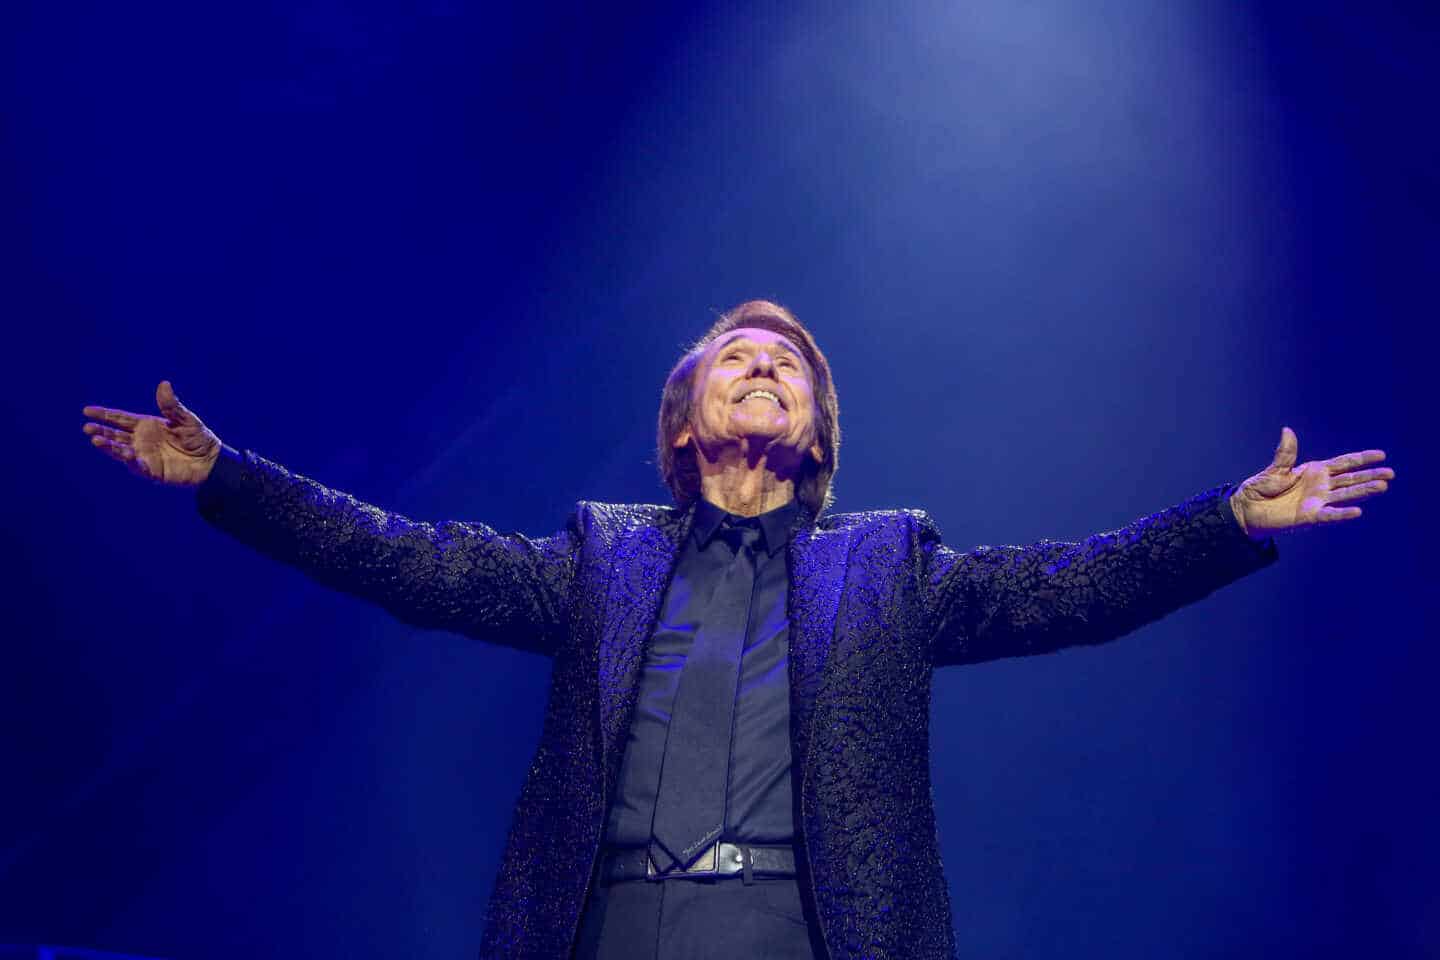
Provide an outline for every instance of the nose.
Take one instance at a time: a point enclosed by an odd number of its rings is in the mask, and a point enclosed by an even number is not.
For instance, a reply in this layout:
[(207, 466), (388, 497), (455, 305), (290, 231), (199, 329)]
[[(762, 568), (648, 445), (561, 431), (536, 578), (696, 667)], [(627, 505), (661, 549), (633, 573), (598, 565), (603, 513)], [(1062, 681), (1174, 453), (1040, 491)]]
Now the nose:
[(768, 349), (762, 348), (755, 352), (748, 375), (751, 377), (772, 375), (774, 370), (774, 359), (772, 353)]

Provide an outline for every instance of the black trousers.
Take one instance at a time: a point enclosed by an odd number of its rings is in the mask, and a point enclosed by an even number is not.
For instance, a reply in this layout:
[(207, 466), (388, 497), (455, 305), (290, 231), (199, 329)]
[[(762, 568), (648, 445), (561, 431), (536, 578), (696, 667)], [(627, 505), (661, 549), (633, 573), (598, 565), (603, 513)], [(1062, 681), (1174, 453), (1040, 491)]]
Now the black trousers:
[(803, 914), (796, 878), (759, 879), (748, 885), (738, 876), (706, 880), (626, 881), (594, 888), (582, 921), (575, 954), (576, 960), (772, 960), (815, 960), (824, 956), (819, 937)]

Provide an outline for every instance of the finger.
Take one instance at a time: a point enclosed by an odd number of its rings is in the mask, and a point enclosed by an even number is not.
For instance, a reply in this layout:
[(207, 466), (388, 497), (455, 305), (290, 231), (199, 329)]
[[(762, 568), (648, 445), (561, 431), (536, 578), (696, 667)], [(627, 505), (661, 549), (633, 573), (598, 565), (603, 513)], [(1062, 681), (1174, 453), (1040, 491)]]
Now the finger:
[(91, 438), (92, 445), (116, 460), (127, 464), (135, 459), (135, 452), (132, 446), (107, 439), (98, 435)]
[(1394, 479), (1395, 474), (1392, 468), (1379, 468), (1367, 470), (1354, 471), (1333, 476), (1330, 485), (1332, 490), (1377, 480), (1390, 480)]
[(1338, 490), (1332, 489), (1326, 500), (1330, 503), (1335, 503), (1359, 500), (1385, 492), (1388, 488), (1387, 482), (1383, 480), (1378, 480), (1356, 486), (1342, 488)]
[(1332, 475), (1365, 466), (1382, 461), (1387, 457), (1383, 450), (1372, 449), (1364, 451), (1354, 452), (1338, 456), (1325, 461), (1325, 465)]
[(1338, 522), (1357, 518), (1362, 515), (1362, 509), (1358, 507), (1335, 508), (1325, 507), (1316, 515), (1316, 522), (1320, 524)]
[(178, 400), (171, 384), (167, 379), (158, 384), (156, 394), (156, 404), (163, 415), (173, 424), (181, 423), (189, 413)]
[(104, 437), (94, 436), (91, 442), (113, 459), (125, 465), (132, 474), (147, 479), (154, 480), (149, 467), (143, 458), (139, 457), (132, 446), (108, 440)]
[(127, 430), (133, 430), (141, 420), (141, 416), (127, 411), (97, 406), (87, 406), (82, 409), (83, 415), (92, 419), (102, 421)]
[(111, 428), (95, 423), (86, 423), (82, 428), (85, 433), (92, 436), (98, 436), (117, 443), (133, 446), (133, 434), (129, 432)]
[(1292, 429), (1285, 425), (1282, 429), (1281, 438), (1274, 456), (1273, 466), (1284, 469), (1289, 469), (1295, 465), (1298, 455), (1298, 438)]

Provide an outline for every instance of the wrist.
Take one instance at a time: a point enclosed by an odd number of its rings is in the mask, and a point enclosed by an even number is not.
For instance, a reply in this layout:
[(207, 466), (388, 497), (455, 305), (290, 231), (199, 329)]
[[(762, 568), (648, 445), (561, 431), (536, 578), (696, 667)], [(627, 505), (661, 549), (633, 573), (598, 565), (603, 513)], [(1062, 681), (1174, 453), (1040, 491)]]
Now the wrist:
[(1272, 539), (1273, 533), (1257, 530), (1253, 516), (1247, 520), (1247, 506), (1248, 502), (1242, 495), (1241, 489), (1237, 487), (1236, 491), (1228, 498), (1231, 510), (1237, 525), (1247, 538), (1253, 543), (1259, 544), (1268, 542)]
[(199, 487), (207, 487), (224, 486), (232, 482), (234, 476), (243, 465), (243, 455), (236, 449), (217, 441), (215, 448), (205, 456), (203, 465), (198, 469), (199, 480), (195, 485)]
[(200, 471), (200, 481), (203, 483), (209, 477), (221, 455), (223, 450), (223, 443), (216, 437), (212, 448), (205, 457), (203, 465)]
[(1228, 498), (1232, 514), (1237, 524), (1241, 530), (1247, 537), (1252, 539), (1249, 529), (1245, 521), (1244, 515), (1243, 502), (1240, 497), (1240, 491), (1238, 487)]

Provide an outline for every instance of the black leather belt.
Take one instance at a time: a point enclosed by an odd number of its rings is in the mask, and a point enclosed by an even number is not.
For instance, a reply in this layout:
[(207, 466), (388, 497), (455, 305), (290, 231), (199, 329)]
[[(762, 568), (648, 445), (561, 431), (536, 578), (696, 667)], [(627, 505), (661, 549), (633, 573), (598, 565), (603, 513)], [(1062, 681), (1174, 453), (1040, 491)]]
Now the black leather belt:
[(699, 857), (689, 869), (660, 874), (644, 848), (609, 851), (602, 860), (600, 876), (602, 884), (636, 880), (704, 879), (740, 875), (747, 884), (757, 877), (793, 877), (796, 872), (794, 850), (789, 846), (766, 846), (718, 842)]

